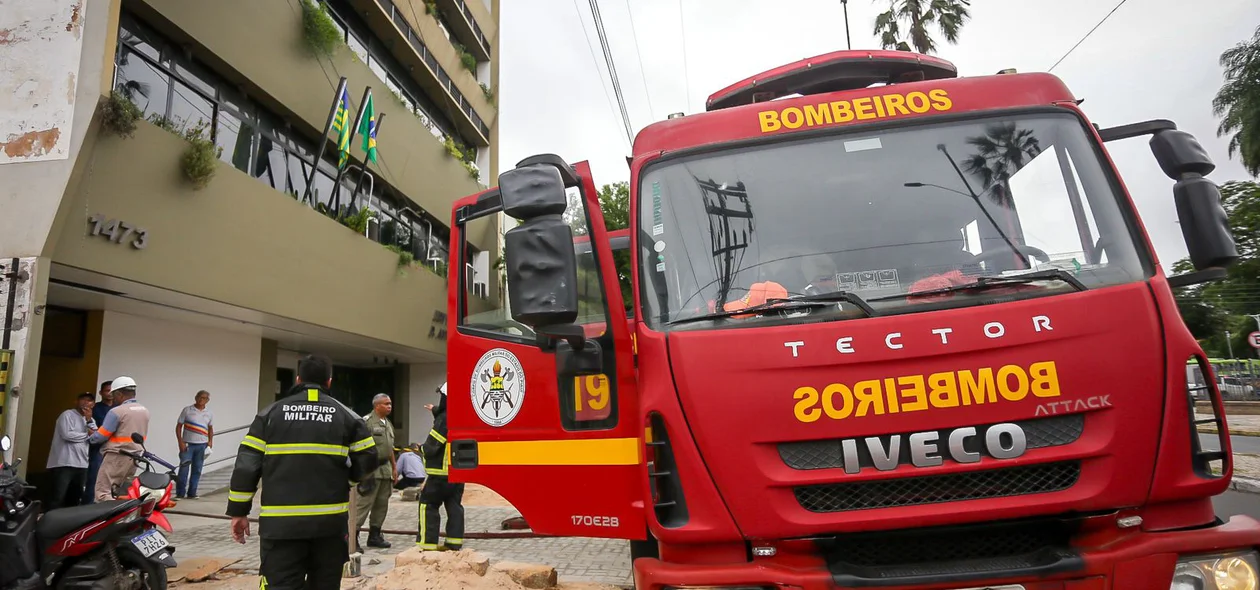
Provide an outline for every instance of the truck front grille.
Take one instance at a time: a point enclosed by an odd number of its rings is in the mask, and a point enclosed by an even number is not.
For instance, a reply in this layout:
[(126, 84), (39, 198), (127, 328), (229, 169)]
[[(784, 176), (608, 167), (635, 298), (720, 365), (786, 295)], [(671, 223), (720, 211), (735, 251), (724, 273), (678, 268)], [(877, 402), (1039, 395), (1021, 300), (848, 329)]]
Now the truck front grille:
[(847, 587), (921, 583), (925, 577), (937, 581), (970, 579), (999, 572), (1049, 573), (1079, 565), (1079, 560), (1070, 547), (1070, 539), (1076, 523), (1052, 518), (1026, 521), (1013, 521), (935, 528), (849, 534), (818, 540), (819, 546), (838, 584)]
[[(1083, 434), (1084, 414), (1072, 414), (1015, 422), (1025, 433), (1028, 449), (1043, 448), (1066, 445), (1074, 442)], [(786, 465), (794, 469), (811, 470), (843, 467), (843, 456), (840, 439), (819, 440), (782, 443), (778, 445), (779, 454)], [(976, 427), (979, 436), (967, 440), (966, 450), (970, 452), (980, 452), (984, 433), (992, 424)], [(909, 444), (904, 444), (909, 434), (901, 434), (901, 464), (909, 463)], [(869, 466), (869, 457), (864, 447), (859, 444), (862, 466)], [(878, 436), (884, 447), (888, 449), (889, 435)], [(942, 441), (947, 438), (949, 430), (943, 430), (938, 432)]]
[(1080, 475), (1080, 463), (1073, 461), (951, 474), (795, 487), (794, 493), (799, 505), (812, 512), (824, 513), (908, 506), (1023, 495), (1061, 491), (1075, 485)]

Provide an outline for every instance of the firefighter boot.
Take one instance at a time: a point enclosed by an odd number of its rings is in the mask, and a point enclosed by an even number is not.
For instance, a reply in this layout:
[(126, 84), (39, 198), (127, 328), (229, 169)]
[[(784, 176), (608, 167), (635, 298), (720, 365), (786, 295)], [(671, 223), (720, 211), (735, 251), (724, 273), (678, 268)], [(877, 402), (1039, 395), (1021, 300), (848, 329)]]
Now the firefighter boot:
[(392, 544), (383, 537), (380, 527), (371, 527), (367, 541), (367, 546), (371, 548), (377, 548), (386, 549), (390, 548)]

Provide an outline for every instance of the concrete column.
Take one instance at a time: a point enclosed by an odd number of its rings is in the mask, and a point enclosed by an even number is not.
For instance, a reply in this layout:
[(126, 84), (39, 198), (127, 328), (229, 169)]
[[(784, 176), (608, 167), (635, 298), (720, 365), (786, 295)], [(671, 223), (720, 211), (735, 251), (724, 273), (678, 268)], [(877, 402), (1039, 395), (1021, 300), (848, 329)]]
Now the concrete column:
[(405, 447), (411, 435), (411, 421), (409, 412), (410, 404), (410, 364), (400, 364), (395, 366), (394, 376), (395, 380), (394, 395), (392, 396), (393, 408), (392, 418), (396, 425), (395, 445), (399, 447)]
[[(0, 259), (0, 324), (0, 347), (13, 352), (8, 374), (8, 385), (3, 395), (3, 408), (0, 418), (4, 433), (12, 434), (14, 447), (5, 458), (9, 462), (15, 457), (27, 457), (30, 441), (30, 426), (33, 420), (40, 352), (43, 332), (43, 315), (47, 297), (48, 278), (51, 262), (48, 258), (19, 258), (15, 266), (11, 258)], [(27, 464), (20, 466), (21, 473), (25, 475)]]
[(263, 338), (261, 342), (259, 373), (258, 408), (260, 411), (276, 400), (277, 379), (278, 345), (277, 341)]

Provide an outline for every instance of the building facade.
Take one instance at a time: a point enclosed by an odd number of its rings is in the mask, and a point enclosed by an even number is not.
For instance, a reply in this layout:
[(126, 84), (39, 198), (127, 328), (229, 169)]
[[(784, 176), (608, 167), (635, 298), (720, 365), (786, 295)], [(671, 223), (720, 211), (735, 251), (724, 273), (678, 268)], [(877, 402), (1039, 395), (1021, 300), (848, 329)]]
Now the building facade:
[[(0, 48), (7, 67), (0, 81), (19, 92), (0, 101), (0, 345), (0, 422), (32, 477), (42, 471), (56, 417), (80, 393), (122, 374), (137, 379), (140, 399), (151, 411), (150, 449), (174, 459), (176, 414), (201, 390), (210, 391), (219, 448), (208, 470), (226, 467), (254, 414), (289, 389), (301, 354), (320, 353), (334, 359), (334, 395), (365, 414), (375, 393), (392, 393), (400, 443), (421, 437), (430, 427), (426, 404), (445, 377), (445, 338), (452, 201), (482, 189), (497, 176), (498, 0), (99, 0), (44, 0), (0, 15)], [(376, 162), (371, 162), (356, 135), (342, 165), (334, 131), (322, 137), (342, 77), (351, 103), (350, 126), (369, 86), (378, 125)], [(499, 222), (488, 219), (468, 235), (469, 293), (491, 310), (500, 291), (491, 258), (499, 251)]]

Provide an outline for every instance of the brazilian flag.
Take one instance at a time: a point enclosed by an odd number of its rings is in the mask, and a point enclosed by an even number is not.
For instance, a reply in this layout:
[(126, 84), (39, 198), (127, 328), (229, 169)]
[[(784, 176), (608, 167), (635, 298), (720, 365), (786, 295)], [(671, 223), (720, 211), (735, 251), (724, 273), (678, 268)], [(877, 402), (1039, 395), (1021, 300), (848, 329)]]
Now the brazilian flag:
[(371, 94), (369, 93), (359, 130), (358, 131), (363, 137), (362, 149), (366, 152), (368, 160), (374, 163), (377, 163), (377, 146), (376, 142), (377, 122), (375, 115), (373, 100)]

